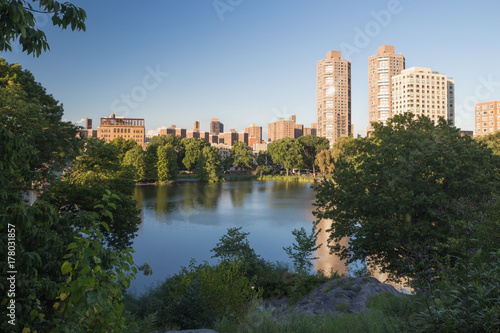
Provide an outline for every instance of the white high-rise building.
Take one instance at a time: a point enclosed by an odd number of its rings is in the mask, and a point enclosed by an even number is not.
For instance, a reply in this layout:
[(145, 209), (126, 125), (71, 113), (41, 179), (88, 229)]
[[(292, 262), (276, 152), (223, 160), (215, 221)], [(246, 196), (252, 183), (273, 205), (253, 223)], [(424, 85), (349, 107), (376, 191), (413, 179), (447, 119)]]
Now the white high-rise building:
[(401, 114), (410, 112), (416, 115), (423, 115), (428, 117), (436, 123), (440, 116), (454, 124), (454, 114), (455, 110), (454, 101), (454, 80), (443, 74), (433, 71), (429, 68), (413, 67), (404, 70), (398, 75), (393, 76), (391, 81), (392, 93), (392, 115)]

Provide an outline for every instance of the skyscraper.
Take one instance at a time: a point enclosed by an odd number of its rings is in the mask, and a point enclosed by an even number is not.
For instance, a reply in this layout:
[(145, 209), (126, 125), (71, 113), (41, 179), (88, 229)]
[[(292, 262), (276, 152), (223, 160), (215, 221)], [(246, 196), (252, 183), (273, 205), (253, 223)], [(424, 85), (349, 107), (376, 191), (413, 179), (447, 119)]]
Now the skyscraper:
[(439, 117), (450, 120), (453, 125), (454, 119), (454, 81), (446, 75), (433, 71), (429, 68), (413, 67), (404, 70), (398, 75), (393, 76), (391, 84), (392, 88), (392, 115), (401, 114), (408, 112), (418, 115), (423, 115), (429, 117), (432, 121), (436, 123)]
[(341, 51), (328, 51), (326, 59), (320, 60), (317, 64), (317, 135), (328, 139), (331, 145), (340, 137), (345, 137), (351, 134), (351, 63), (345, 59), (341, 59)]
[(401, 54), (395, 54), (395, 47), (390, 45), (383, 45), (378, 48), (378, 54), (368, 57), (368, 64), (369, 104), (369, 125), (366, 132), (373, 131), (372, 122), (381, 122), (385, 123), (387, 119), (392, 118), (391, 95), (391, 80), (392, 76), (399, 74), (405, 69), (405, 57)]

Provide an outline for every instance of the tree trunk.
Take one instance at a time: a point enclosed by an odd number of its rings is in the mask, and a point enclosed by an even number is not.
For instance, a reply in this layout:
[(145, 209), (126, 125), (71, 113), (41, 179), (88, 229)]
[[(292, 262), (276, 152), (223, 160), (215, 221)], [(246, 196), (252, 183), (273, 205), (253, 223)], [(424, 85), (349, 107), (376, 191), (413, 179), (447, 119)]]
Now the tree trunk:
[(286, 168), (286, 175), (288, 178), (289, 174), (289, 170), (290, 169)]

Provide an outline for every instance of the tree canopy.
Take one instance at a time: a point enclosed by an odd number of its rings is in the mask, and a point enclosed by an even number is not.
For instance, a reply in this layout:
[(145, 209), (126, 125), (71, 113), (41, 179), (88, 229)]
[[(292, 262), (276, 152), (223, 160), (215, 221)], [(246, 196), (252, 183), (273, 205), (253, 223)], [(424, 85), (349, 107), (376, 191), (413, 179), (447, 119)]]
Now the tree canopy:
[(307, 167), (313, 170), (313, 174), (315, 174), (316, 158), (318, 153), (329, 148), (329, 141), (324, 137), (319, 137), (312, 135), (305, 135), (307, 136), (302, 136), (297, 139), (300, 144), (304, 147), (304, 162)]
[(22, 51), (37, 57), (44, 51), (50, 49), (45, 33), (36, 27), (35, 13), (39, 13), (50, 17), (53, 25), (63, 29), (80, 30), (85, 31), (85, 26), (86, 12), (82, 9), (68, 2), (63, 3), (52, 0), (26, 1), (28, 0), (0, 0), (0, 51), (12, 51), (12, 43), (18, 41), (22, 47)]
[(281, 167), (286, 169), (287, 177), (289, 173), (289, 169), (294, 168), (300, 168), (304, 167), (304, 147), (295, 139), (287, 137), (273, 142), (268, 145), (268, 151), (271, 156), (273, 161), (281, 166)]
[(463, 219), (464, 210), (457, 202), (467, 202), (469, 208), (481, 211), (498, 191), (500, 160), (481, 144), (469, 137), (461, 137), (456, 129), (442, 120), (435, 126), (428, 117), (415, 118), (412, 114), (394, 116), (386, 125), (376, 124), (370, 138), (349, 139), (345, 142), (337, 159), (332, 179), (326, 179), (317, 187), (315, 216), (319, 219), (332, 219), (330, 240), (338, 244), (342, 238), (349, 237), (349, 248), (338, 245), (333, 246), (332, 250), (351, 261), (369, 259), (371, 263), (394, 277), (401, 273), (406, 273), (403, 258), (415, 247), (423, 243), (432, 244), (438, 254), (449, 254), (448, 239), (457, 236), (456, 221)]
[(54, 172), (61, 172), (68, 161), (75, 157), (78, 151), (80, 141), (76, 136), (79, 128), (69, 122), (62, 121), (64, 111), (62, 105), (50, 95), (46, 91), (35, 79), (31, 73), (17, 64), (8, 64), (4, 59), (0, 57), (0, 123), (7, 129), (26, 138), (28, 143), (37, 151), (38, 156), (37, 160), (31, 160), (29, 168), (38, 172), (40, 176), (39, 180), (45, 180), (51, 177)]

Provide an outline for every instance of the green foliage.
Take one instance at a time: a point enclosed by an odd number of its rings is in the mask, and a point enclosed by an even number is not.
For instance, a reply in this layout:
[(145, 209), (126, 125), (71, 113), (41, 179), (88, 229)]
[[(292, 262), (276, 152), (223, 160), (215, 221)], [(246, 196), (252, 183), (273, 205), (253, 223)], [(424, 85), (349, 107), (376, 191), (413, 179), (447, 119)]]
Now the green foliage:
[(21, 46), (23, 51), (38, 57), (44, 51), (50, 49), (45, 33), (41, 30), (35, 27), (36, 21), (34, 13), (40, 12), (51, 16), (52, 24), (66, 30), (69, 26), (73, 30), (81, 30), (85, 31), (85, 24), (86, 14), (84, 10), (68, 2), (61, 3), (57, 1), (51, 0), (30, 1), (26, 0), (2, 0), (0, 3), (0, 33), (1, 37), (0, 42), (0, 51), (12, 51), (12, 42), (18, 41)]
[(262, 166), (269, 166), (273, 164), (273, 162), (271, 156), (268, 151), (259, 151), (258, 156), (257, 154), (256, 161), (257, 165)]
[(488, 148), (492, 149), (493, 153), (497, 155), (500, 155), (500, 131), (495, 132), (497, 133), (491, 134), (477, 138), (478, 141), (483, 143), (487, 145), (489, 147)]
[(158, 179), (161, 181), (166, 181), (175, 180), (178, 174), (177, 159), (177, 155), (174, 149), (170, 144), (165, 144), (167, 145), (160, 146), (157, 151), (158, 157), (157, 167), (158, 173)]
[(391, 324), (392, 318), (383, 317), (379, 312), (348, 313), (342, 316), (330, 315), (325, 315), (289, 314), (279, 320), (274, 317), (270, 311), (262, 310), (258, 302), (249, 312), (244, 322), (239, 325), (234, 325), (234, 323), (223, 321), (219, 322), (214, 328), (220, 333), (277, 333), (288, 332), (299, 333), (303, 332), (354, 333), (388, 333), (413, 332), (409, 330), (395, 330)]
[(272, 169), (271, 167), (266, 166), (262, 165), (258, 165), (255, 171), (255, 174), (260, 176), (265, 175), (271, 174), (273, 170)]
[(222, 178), (222, 174), (223, 172), (219, 154), (218, 149), (210, 146), (207, 146), (203, 148), (198, 160), (196, 169), (200, 181), (207, 182), (219, 182)]
[(253, 154), (251, 150), (247, 148), (244, 142), (237, 141), (233, 145), (231, 149), (231, 153), (230, 157), (233, 162), (233, 166), (249, 169), (254, 167), (255, 160)]
[(305, 135), (307, 136), (302, 136), (298, 138), (298, 142), (304, 147), (304, 162), (307, 167), (313, 170), (313, 173), (315, 176), (316, 157), (319, 152), (329, 149), (329, 141), (324, 137), (319, 137), (312, 135)]
[[(127, 249), (119, 252), (106, 250), (102, 245), (103, 237), (99, 227), (109, 228), (105, 222), (99, 222), (87, 229), (82, 229), (78, 235), (74, 236), (74, 242), (68, 244), (67, 249), (68, 254), (64, 256), (65, 260), (61, 267), (61, 273), (67, 279), (58, 285), (58, 294), (57, 301), (53, 306), (58, 312), (51, 331), (57, 332), (61, 329), (66, 330), (70, 327), (78, 327), (78, 331), (106, 332), (117, 331), (125, 329), (123, 313), (123, 289), (129, 288), (130, 280), (135, 278), (138, 269), (133, 266), (132, 249)], [(108, 191), (103, 197), (103, 204), (97, 205), (95, 209), (102, 209), (101, 217), (107, 216), (113, 220), (112, 214), (108, 209), (115, 206), (111, 199), (119, 199)], [(98, 214), (94, 213), (94, 218), (98, 219)]]
[(125, 162), (124, 161), (125, 156), (129, 151), (134, 150), (138, 147), (141, 148), (136, 142), (133, 138), (126, 140), (125, 139), (121, 137), (118, 137), (110, 142), (113, 145), (118, 149), (119, 153), (118, 157), (121, 163)]
[(104, 229), (100, 230), (105, 236), (108, 245), (118, 249), (124, 249), (130, 246), (140, 223), (139, 211), (136, 207), (136, 202), (131, 198), (135, 188), (134, 177), (137, 171), (133, 166), (121, 165), (118, 157), (119, 151), (115, 146), (93, 138), (89, 138), (71, 167), (71, 172), (65, 175), (64, 180), (54, 183), (42, 196), (43, 200), (47, 200), (62, 210), (76, 215), (81, 211), (93, 211), (95, 205), (99, 204), (103, 193), (109, 189), (119, 197), (120, 201), (116, 203), (115, 222), (106, 217), (103, 221), (109, 223), (110, 231)]
[(311, 261), (318, 259), (318, 257), (311, 257), (312, 254), (320, 248), (322, 244), (317, 245), (317, 236), (322, 229), (317, 230), (314, 224), (310, 235), (307, 235), (306, 231), (303, 227), (299, 229), (295, 229), (291, 232), (295, 237), (295, 243), (288, 247), (283, 247), (288, 256), (293, 260), (293, 264), (296, 271), (300, 273), (308, 273), (311, 269), (313, 265)]
[(181, 140), (181, 144), (185, 147), (185, 156), (182, 161), (187, 170), (192, 171), (195, 167), (201, 154), (204, 147), (211, 147), (208, 143), (203, 140), (196, 138), (185, 138)]
[(213, 258), (241, 259), (246, 262), (253, 262), (257, 260), (259, 256), (255, 254), (255, 251), (251, 248), (247, 237), (250, 233), (241, 232), (242, 226), (237, 228), (229, 228), (226, 234), (221, 237), (215, 247), (210, 251), (215, 253), (212, 257)]
[(211, 266), (206, 262), (197, 266), (193, 259), (188, 267), (183, 267), (180, 273), (168, 279), (160, 286), (149, 291), (138, 303), (136, 307), (136, 314), (140, 317), (153, 312), (158, 312), (158, 328), (167, 327), (181, 329), (189, 329), (213, 327), (216, 322), (224, 317), (229, 319), (233, 324), (241, 320), (245, 315), (251, 302), (260, 296), (260, 292), (254, 289), (250, 280), (246, 277), (244, 265), (238, 259), (230, 260), (222, 259), (216, 265)]
[(456, 129), (441, 120), (436, 126), (426, 117), (415, 118), (412, 114), (394, 116), (386, 125), (377, 124), (370, 138), (351, 139), (346, 141), (336, 162), (333, 178), (325, 180), (317, 186), (315, 215), (319, 219), (329, 219), (333, 220), (330, 239), (337, 243), (343, 238), (349, 237), (349, 250), (341, 245), (334, 246), (332, 250), (351, 261), (369, 258), (372, 264), (391, 275), (392, 279), (397, 280), (401, 274), (414, 274), (408, 271), (404, 258), (413, 245), (426, 242), (434, 245), (441, 256), (451, 251), (446, 246), (448, 239), (458, 237), (455, 222), (461, 218), (461, 209), (455, 204), (462, 199), (467, 199), (470, 206), (480, 210), (498, 190), (500, 159), (470, 137), (461, 137)]
[(76, 136), (78, 128), (69, 122), (62, 122), (63, 108), (34, 78), (30, 72), (22, 69), (20, 65), (16, 64), (9, 65), (4, 59), (0, 57), (0, 122), (1, 126), (20, 136), (26, 138), (26, 142), (37, 151), (38, 159), (29, 159), (28, 169), (37, 170), (38, 180), (52, 180), (54, 172), (62, 172), (67, 162), (76, 156), (81, 141)]
[(289, 169), (296, 168), (300, 169), (305, 166), (304, 157), (304, 147), (296, 140), (292, 138), (284, 138), (273, 142), (268, 145), (268, 150), (271, 156), (273, 161), (281, 166), (281, 167), (286, 169), (286, 174), (288, 177)]
[(21, 137), (10, 131), (4, 127), (0, 127), (0, 200), (6, 204), (13, 201), (18, 203), (20, 195), (18, 193), (19, 189), (26, 187), (35, 177), (35, 173), (29, 169), (29, 165), (33, 160), (37, 159), (36, 151)]
[(147, 169), (145, 153), (139, 145), (135, 145), (132, 149), (127, 151), (124, 156), (122, 162), (123, 165), (132, 165), (135, 169), (136, 173), (135, 174), (134, 181), (143, 181), (147, 179), (146, 176)]

